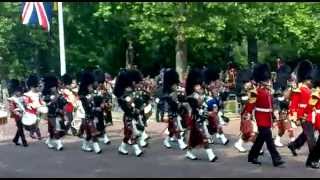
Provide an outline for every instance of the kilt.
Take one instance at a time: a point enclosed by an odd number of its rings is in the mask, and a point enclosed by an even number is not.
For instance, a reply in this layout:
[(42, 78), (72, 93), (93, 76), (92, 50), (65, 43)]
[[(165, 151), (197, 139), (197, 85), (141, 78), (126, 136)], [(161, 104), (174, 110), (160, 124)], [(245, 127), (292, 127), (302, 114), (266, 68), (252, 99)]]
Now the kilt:
[(248, 140), (257, 133), (256, 127), (255, 129), (256, 124), (249, 116), (249, 114), (245, 114), (241, 117), (240, 130), (241, 132), (244, 140), (246, 141)]
[(208, 118), (208, 123), (209, 121), (208, 127), (209, 133), (212, 134), (216, 133), (218, 130), (218, 117), (216, 112), (210, 112)]
[(192, 148), (198, 147), (202, 147), (208, 144), (208, 140), (203, 129), (204, 128), (199, 127), (199, 126), (193, 118), (190, 118), (189, 121), (192, 121), (188, 123), (190, 123), (190, 132), (189, 136), (188, 146)]

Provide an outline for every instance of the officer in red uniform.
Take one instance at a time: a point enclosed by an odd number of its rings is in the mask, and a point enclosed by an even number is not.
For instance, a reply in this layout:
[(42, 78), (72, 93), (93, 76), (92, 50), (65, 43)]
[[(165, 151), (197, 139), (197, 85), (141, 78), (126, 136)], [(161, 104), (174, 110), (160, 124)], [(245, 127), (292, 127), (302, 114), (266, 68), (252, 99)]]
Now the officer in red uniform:
[(270, 86), (270, 81), (271, 75), (268, 66), (265, 64), (258, 64), (254, 69), (253, 74), (253, 78), (255, 82), (256, 80), (257, 86), (256, 93), (256, 100), (254, 104), (255, 108), (253, 114), (256, 120), (258, 128), (258, 135), (249, 153), (248, 158), (248, 162), (261, 165), (262, 164), (258, 160), (259, 153), (264, 143), (266, 142), (268, 150), (270, 153), (273, 161), (273, 165), (276, 167), (281, 165), (285, 163), (285, 162), (281, 160), (281, 157), (275, 146), (274, 142), (272, 138), (272, 130), (271, 132), (273, 118), (272, 97)]
[[(307, 110), (308, 114), (308, 120), (312, 122), (314, 125), (315, 131), (316, 129), (319, 133), (320, 131), (320, 67), (318, 66), (315, 70), (314, 74), (313, 75), (313, 83), (314, 89), (312, 93), (311, 99), (308, 104)], [(311, 168), (318, 169), (320, 168), (319, 159), (320, 161), (320, 137), (318, 137), (316, 144), (309, 154), (306, 162), (306, 166)]]
[(310, 153), (315, 144), (315, 142), (314, 131), (312, 122), (310, 118), (308, 120), (307, 115), (307, 107), (312, 93), (311, 89), (312, 85), (312, 71), (313, 67), (311, 62), (307, 60), (301, 62), (298, 66), (297, 71), (297, 81), (298, 79), (300, 93), (298, 98), (297, 103), (292, 104), (294, 110), (295, 109), (296, 109), (297, 121), (298, 124), (301, 124), (303, 131), (297, 138), (296, 140), (290, 143), (289, 143), (288, 147), (291, 151), (294, 156), (297, 156), (296, 149), (300, 149), (304, 144), (307, 140)]

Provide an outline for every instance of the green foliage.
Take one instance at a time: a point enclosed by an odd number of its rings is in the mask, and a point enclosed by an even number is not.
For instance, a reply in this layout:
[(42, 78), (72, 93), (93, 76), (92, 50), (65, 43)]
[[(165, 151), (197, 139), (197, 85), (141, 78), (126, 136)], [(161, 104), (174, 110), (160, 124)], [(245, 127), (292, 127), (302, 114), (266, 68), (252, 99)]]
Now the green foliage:
[[(319, 62), (320, 52), (320, 34), (318, 30), (320, 26), (320, 3), (278, 3), (256, 2), (249, 3), (225, 2), (156, 2), (101, 2), (77, 3), (65, 2), (64, 7), (64, 21), (67, 70), (73, 74), (88, 66), (99, 66), (106, 71), (115, 75), (121, 67), (125, 66), (125, 56), (128, 40), (132, 40), (136, 56), (134, 60), (145, 74), (155, 75), (161, 66), (174, 66), (176, 53), (176, 38), (178, 34), (184, 34), (186, 38), (188, 65), (195, 66), (206, 64), (214, 64), (225, 69), (226, 61), (233, 60), (242, 67), (248, 66), (247, 37), (256, 37), (258, 41), (258, 60), (273, 65), (276, 57), (281, 57), (285, 60), (292, 61), (303, 58), (308, 58), (315, 62)], [(2, 59), (0, 59), (0, 78), (9, 78), (13, 77), (22, 78), (33, 72), (43, 73), (53, 72), (59, 75), (59, 47), (57, 13), (54, 14), (51, 33), (44, 32), (38, 27), (28, 27), (21, 24), (20, 14), (20, 3), (14, 2), (0, 3), (0, 53)]]

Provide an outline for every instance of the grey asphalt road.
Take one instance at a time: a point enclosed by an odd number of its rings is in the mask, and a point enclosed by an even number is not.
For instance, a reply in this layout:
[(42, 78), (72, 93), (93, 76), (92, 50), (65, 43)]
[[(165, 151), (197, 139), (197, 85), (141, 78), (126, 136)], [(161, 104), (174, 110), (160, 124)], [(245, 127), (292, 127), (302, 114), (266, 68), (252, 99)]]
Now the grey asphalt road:
[[(253, 177), (313, 177), (315, 178), (320, 177), (320, 170), (308, 169), (304, 166), (307, 153), (307, 149), (306, 145), (300, 150), (298, 157), (293, 157), (287, 148), (278, 148), (286, 163), (285, 167), (277, 168), (273, 167), (269, 153), (265, 153), (260, 159), (264, 165), (258, 166), (247, 163), (247, 154), (237, 152), (233, 145), (237, 138), (239, 133), (239, 120), (233, 120), (225, 127), (225, 131), (231, 142), (226, 146), (215, 144), (211, 146), (220, 159), (213, 163), (208, 162), (204, 150), (199, 149), (196, 153), (202, 160), (190, 161), (184, 157), (184, 152), (176, 148), (168, 150), (163, 147), (162, 142), (164, 135), (163, 131), (166, 125), (162, 123), (150, 122), (147, 131), (151, 137), (149, 146), (144, 149), (144, 155), (138, 158), (134, 156), (132, 149), (127, 156), (117, 154), (117, 149), (121, 141), (122, 135), (121, 129), (122, 125), (121, 121), (116, 121), (114, 126), (107, 127), (111, 140), (111, 144), (102, 146), (102, 154), (84, 152), (80, 150), (81, 142), (79, 138), (70, 136), (65, 137), (64, 144), (65, 149), (62, 151), (49, 150), (44, 143), (45, 140), (39, 141), (28, 138), (29, 142), (29, 147), (20, 147), (13, 144), (10, 139), (15, 131), (15, 127), (12, 121), (4, 126), (0, 126), (2, 137), (0, 144), (0, 177), (17, 177), (21, 178), (28, 177), (86, 177), (90, 178), (97, 177), (118, 177), (131, 178), (162, 177), (166, 178), (171, 177), (175, 178), (192, 177), (232, 177), (236, 178)], [(44, 135), (46, 134), (46, 123), (41, 123), (41, 130)], [(289, 138), (284, 138), (283, 143), (287, 143)]]

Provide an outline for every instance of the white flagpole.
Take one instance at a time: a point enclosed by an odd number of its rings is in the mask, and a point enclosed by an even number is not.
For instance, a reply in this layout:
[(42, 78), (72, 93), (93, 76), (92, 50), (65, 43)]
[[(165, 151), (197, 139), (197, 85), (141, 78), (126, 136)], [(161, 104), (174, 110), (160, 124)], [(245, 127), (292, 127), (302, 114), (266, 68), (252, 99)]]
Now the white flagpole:
[(61, 76), (65, 74), (66, 72), (66, 68), (65, 53), (64, 38), (63, 15), (63, 11), (62, 2), (58, 2), (58, 16), (59, 32), (59, 36), (60, 54), (60, 72)]

